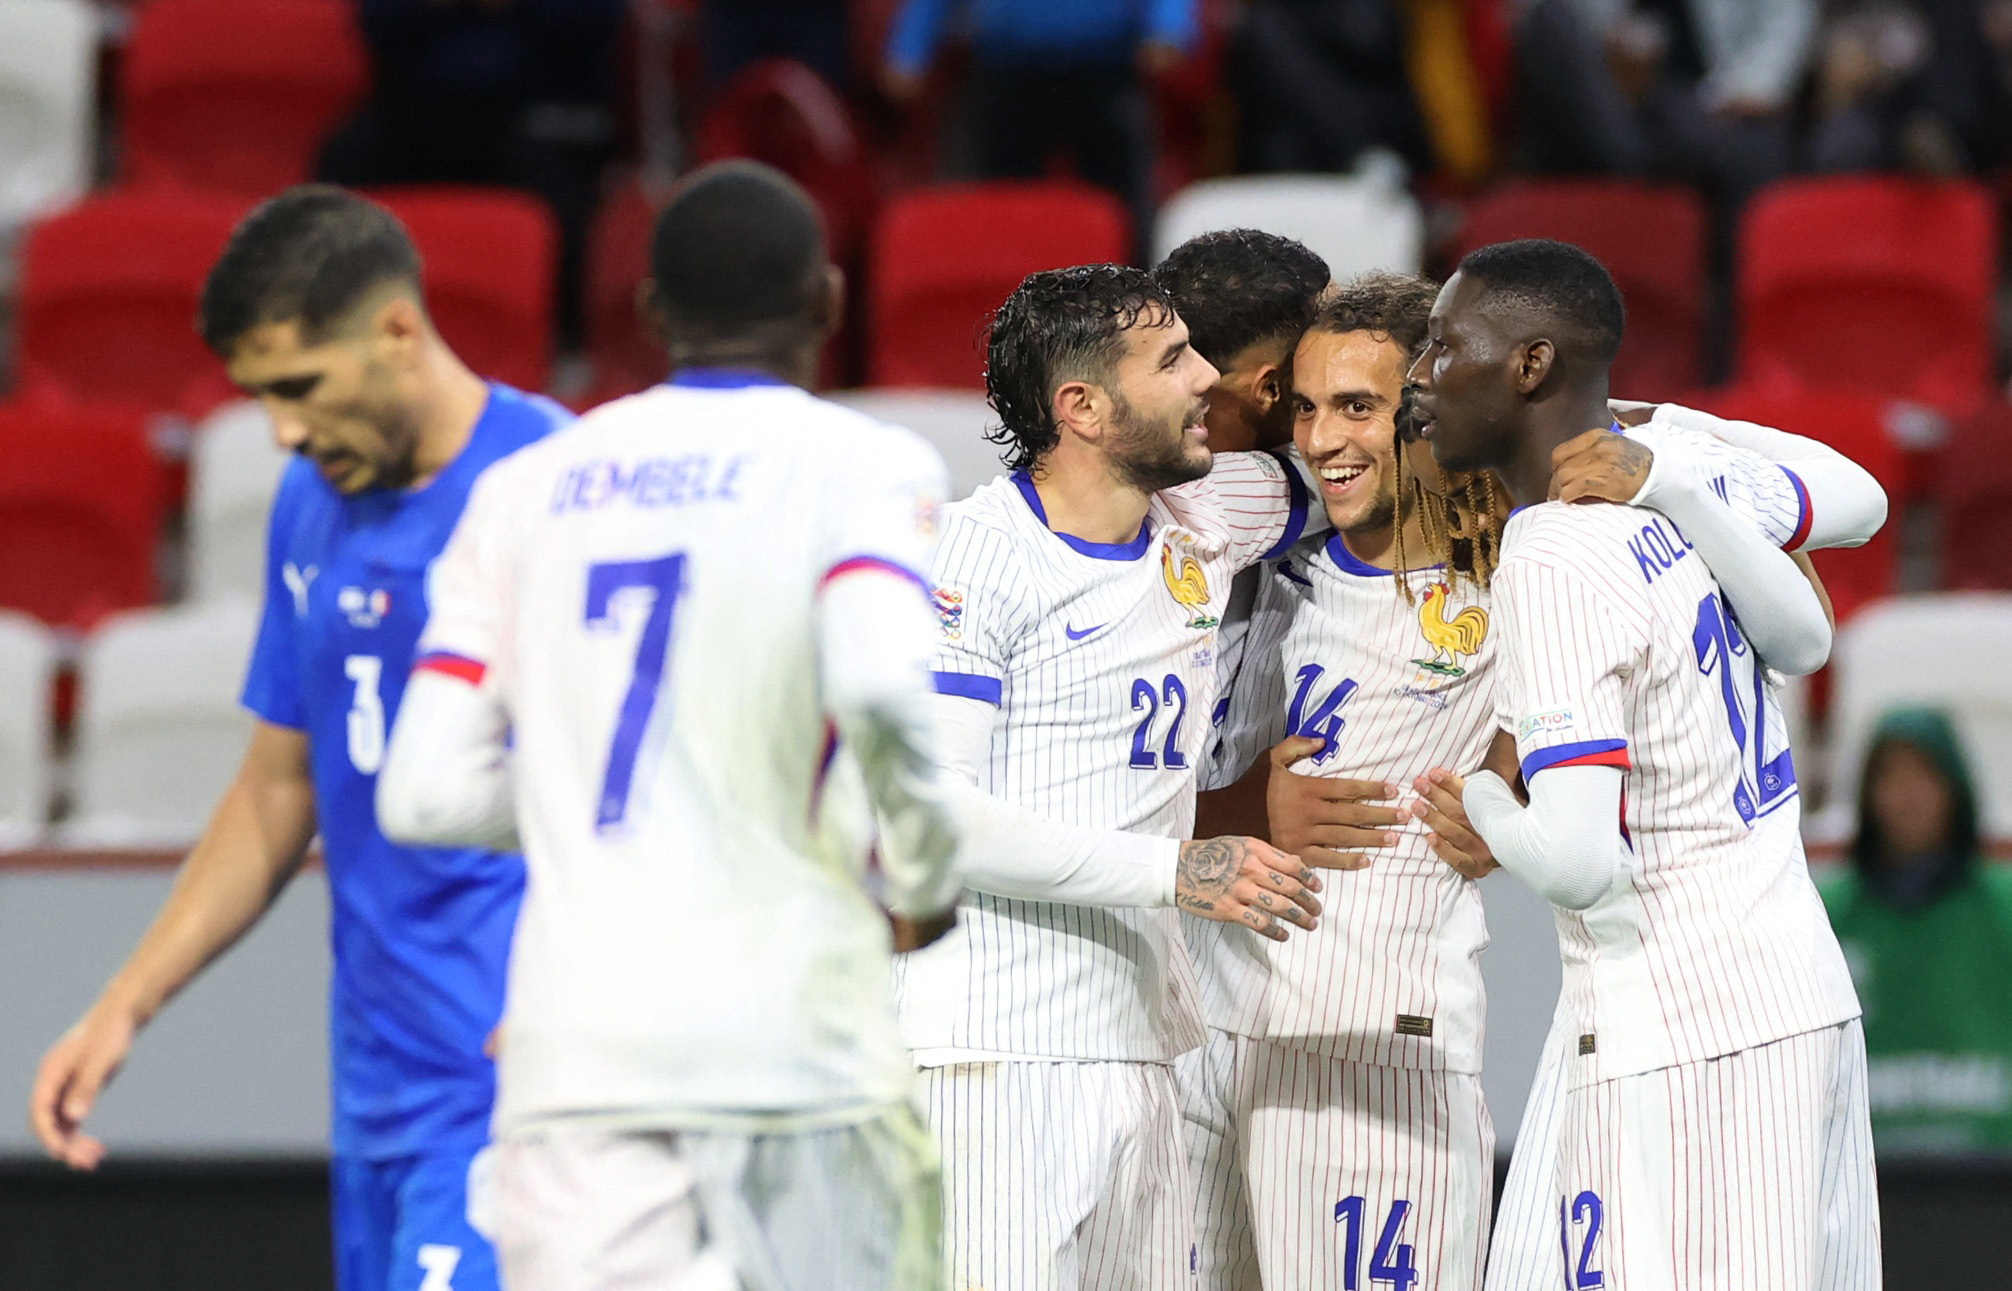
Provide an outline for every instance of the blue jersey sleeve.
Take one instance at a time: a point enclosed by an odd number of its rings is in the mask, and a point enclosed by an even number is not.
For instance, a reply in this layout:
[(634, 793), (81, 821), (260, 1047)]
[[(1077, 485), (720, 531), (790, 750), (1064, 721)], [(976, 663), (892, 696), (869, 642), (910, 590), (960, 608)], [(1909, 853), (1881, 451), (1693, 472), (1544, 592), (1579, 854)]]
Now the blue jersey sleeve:
[(307, 719), (301, 688), (297, 628), (313, 577), (319, 572), (312, 565), (302, 568), (290, 562), (285, 539), (285, 520), (292, 512), (287, 484), (294, 473), (290, 468), (276, 497), (268, 527), (264, 607), (241, 698), (244, 706), (269, 723), (305, 730)]

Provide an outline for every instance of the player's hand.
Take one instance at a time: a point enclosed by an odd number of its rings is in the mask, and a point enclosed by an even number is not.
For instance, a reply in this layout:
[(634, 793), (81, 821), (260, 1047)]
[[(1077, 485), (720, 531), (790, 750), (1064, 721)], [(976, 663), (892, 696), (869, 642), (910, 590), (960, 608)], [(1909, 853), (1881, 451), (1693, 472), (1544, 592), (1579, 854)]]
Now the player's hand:
[(931, 945), (949, 933), (957, 925), (958, 907), (954, 905), (942, 913), (913, 919), (890, 912), (888, 916), (893, 936), (893, 950), (897, 953), (909, 953)]
[(1403, 815), (1396, 807), (1371, 805), (1396, 799), (1400, 788), (1392, 783), (1298, 775), (1289, 769), (1296, 763), (1322, 751), (1324, 740), (1296, 735), (1282, 741), (1268, 752), (1270, 767), (1267, 789), (1267, 808), (1271, 837), (1277, 846), (1316, 867), (1344, 870), (1363, 869), (1370, 861), (1358, 850), (1394, 846), (1399, 837), (1389, 828), (1402, 823)]
[(1474, 828), (1462, 802), (1465, 779), (1442, 768), (1434, 768), (1413, 783), (1420, 796), (1410, 807), (1411, 815), (1429, 828), (1428, 842), (1440, 859), (1466, 878), (1477, 880), (1500, 867), (1487, 844)]
[(1644, 444), (1625, 435), (1615, 434), (1608, 427), (1586, 431), (1556, 448), (1552, 455), (1553, 474), (1549, 493), (1551, 501), (1631, 503), (1647, 481), (1654, 453)]
[(105, 1155), (104, 1145), (81, 1128), (101, 1092), (126, 1060), (138, 1028), (131, 1016), (120, 1009), (94, 1007), (53, 1045), (40, 1064), (30, 1101), (30, 1122), (38, 1139), (53, 1158), (77, 1170), (94, 1170)]
[(1176, 907), (1206, 919), (1242, 924), (1274, 940), (1286, 940), (1287, 933), (1281, 919), (1311, 932), (1322, 907), (1314, 894), (1322, 887), (1318, 876), (1295, 856), (1287, 855), (1258, 839), (1227, 836), (1181, 843), (1177, 874)]

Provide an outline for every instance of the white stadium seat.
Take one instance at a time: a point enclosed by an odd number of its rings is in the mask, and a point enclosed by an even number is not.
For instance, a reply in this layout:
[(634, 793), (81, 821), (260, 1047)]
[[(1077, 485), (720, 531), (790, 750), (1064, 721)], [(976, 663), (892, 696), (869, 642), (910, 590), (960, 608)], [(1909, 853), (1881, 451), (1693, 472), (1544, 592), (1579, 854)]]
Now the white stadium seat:
[(72, 817), (62, 828), (62, 840), (73, 847), (174, 847), (194, 840), (241, 761), (254, 719), (237, 703), (259, 616), (256, 603), (240, 597), (215, 602), (116, 615), (86, 641), (80, 656)]
[(273, 444), (270, 419), (255, 402), (241, 401), (226, 405), (205, 419), (196, 432), (192, 452), (189, 516), (189, 596), (202, 601), (238, 594), (257, 600), (262, 597), (267, 523), (274, 494), (291, 456)]
[(94, 7), (85, 0), (8, 0), (0, 5), (0, 227), (14, 226), (84, 195), (92, 179), (99, 27)]
[(2003, 666), (2005, 643), (2012, 640), (2012, 593), (1953, 593), (1897, 598), (1870, 606), (1840, 627), (1833, 655), (1836, 678), (1832, 707), (1832, 769), (1829, 800), (1820, 831), (1827, 838), (1842, 838), (1852, 830), (1860, 773), (1872, 730), (1885, 712), (1897, 706), (1928, 705), (1945, 709), (1955, 724), (1971, 762), (1979, 793), (1981, 825), (1989, 835), (2012, 835), (2012, 673)]
[(1337, 282), (1373, 270), (1420, 273), (1424, 250), (1424, 219), (1417, 203), (1403, 186), (1400, 169), (1378, 166), (1353, 175), (1272, 175), (1206, 180), (1178, 191), (1161, 207), (1155, 227), (1154, 262), (1197, 234), (1231, 228), (1253, 228), (1297, 239), (1324, 258)]
[(928, 441), (944, 457), (950, 476), (952, 499), (962, 498), (1004, 472), (1000, 447), (984, 438), (985, 432), (1000, 422), (983, 395), (972, 391), (867, 389), (835, 393), (831, 398), (883, 422), (909, 429)]
[(55, 634), (36, 620), (16, 613), (0, 610), (0, 850), (13, 850), (37, 845), (45, 832), (53, 780), (52, 690), (61, 655)]

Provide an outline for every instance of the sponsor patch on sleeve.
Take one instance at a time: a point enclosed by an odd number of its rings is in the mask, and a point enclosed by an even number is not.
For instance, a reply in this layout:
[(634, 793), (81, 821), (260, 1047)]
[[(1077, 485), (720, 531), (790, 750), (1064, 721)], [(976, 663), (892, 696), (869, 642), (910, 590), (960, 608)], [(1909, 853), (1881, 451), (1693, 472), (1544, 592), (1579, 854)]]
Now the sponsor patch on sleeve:
[(1576, 727), (1576, 713), (1573, 708), (1565, 707), (1530, 714), (1521, 721), (1518, 728), (1518, 741), (1522, 742), (1572, 732)]

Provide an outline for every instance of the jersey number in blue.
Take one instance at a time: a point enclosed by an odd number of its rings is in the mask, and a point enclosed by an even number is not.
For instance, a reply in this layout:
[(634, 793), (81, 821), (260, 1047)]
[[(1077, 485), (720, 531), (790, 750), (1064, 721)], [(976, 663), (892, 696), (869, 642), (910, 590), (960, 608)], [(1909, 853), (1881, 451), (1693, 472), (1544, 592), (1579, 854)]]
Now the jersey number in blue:
[(1731, 734), (1740, 753), (1741, 773), (1734, 791), (1734, 806), (1747, 825), (1774, 809), (1797, 788), (1792, 752), (1785, 744), (1770, 758), (1766, 714), (1769, 700), (1764, 673), (1734, 619), (1715, 594), (1707, 594), (1700, 603), (1693, 641), (1700, 673), (1717, 674)]
[[(1387, 1284), (1399, 1291), (1408, 1291), (1419, 1279), (1414, 1263), (1414, 1246), (1398, 1241), (1412, 1204), (1404, 1199), (1393, 1202), (1383, 1224), (1367, 1270), (1368, 1281), (1373, 1285)], [(1366, 1198), (1351, 1195), (1336, 1204), (1334, 1222), (1345, 1227), (1343, 1273), (1343, 1291), (1357, 1291), (1361, 1283), (1361, 1251), (1366, 1220)]]
[[(1153, 769), (1157, 766), (1178, 770), (1188, 767), (1188, 761), (1179, 748), (1179, 735), (1188, 704), (1188, 693), (1178, 675), (1168, 674), (1159, 688), (1147, 679), (1135, 679), (1131, 688), (1131, 706), (1134, 712), (1144, 709), (1144, 715), (1136, 728), (1129, 765), (1138, 769)], [(1160, 754), (1156, 757), (1150, 745), (1154, 723), (1163, 702), (1174, 711)]]
[(1317, 738), (1325, 743), (1314, 759), (1317, 763), (1327, 761), (1338, 750), (1338, 736), (1346, 724), (1339, 712), (1359, 689), (1358, 683), (1351, 679), (1343, 679), (1309, 712), (1308, 704), (1325, 671), (1321, 665), (1311, 664), (1301, 668), (1296, 675), (1297, 686), (1289, 707), (1287, 726), (1287, 735)]
[[(1560, 1217), (1560, 1237), (1568, 1275), (1568, 1286), (1575, 1291), (1593, 1291), (1606, 1286), (1602, 1270), (1590, 1267), (1603, 1225), (1603, 1205), (1598, 1195), (1588, 1189), (1569, 1199), (1561, 1198)], [(1572, 1258), (1572, 1239), (1574, 1227), (1582, 1224), (1585, 1229), (1575, 1270)]]
[(601, 563), (589, 567), (585, 619), (588, 627), (612, 630), (618, 625), (613, 603), (620, 592), (642, 588), (654, 593), (637, 646), (633, 674), (618, 715), (597, 810), (596, 827), (603, 829), (619, 826), (625, 819), (641, 742), (650, 723), (667, 660), (676, 603), (683, 588), (685, 557), (681, 552), (649, 560)]

